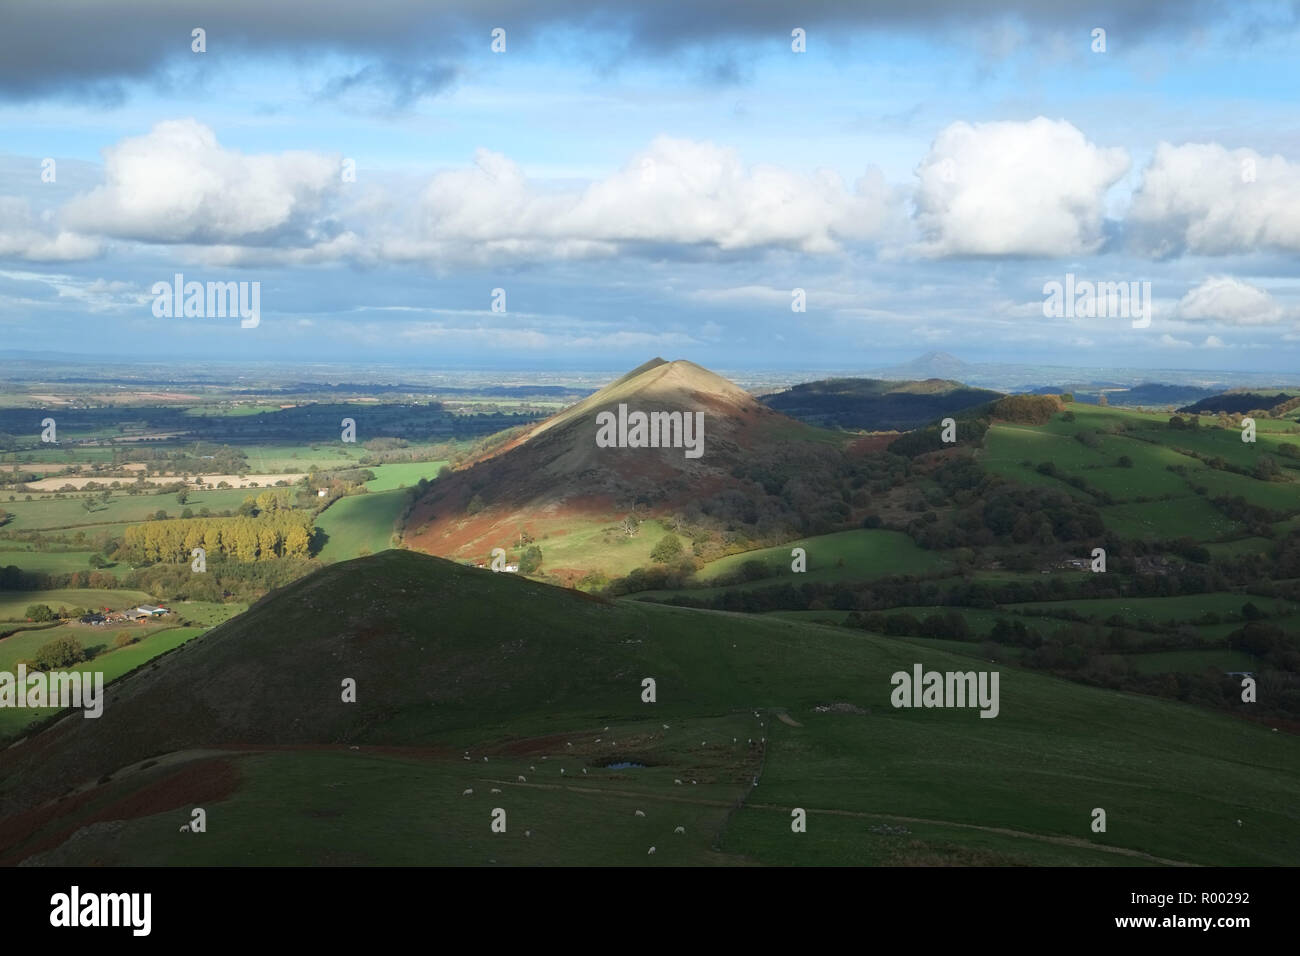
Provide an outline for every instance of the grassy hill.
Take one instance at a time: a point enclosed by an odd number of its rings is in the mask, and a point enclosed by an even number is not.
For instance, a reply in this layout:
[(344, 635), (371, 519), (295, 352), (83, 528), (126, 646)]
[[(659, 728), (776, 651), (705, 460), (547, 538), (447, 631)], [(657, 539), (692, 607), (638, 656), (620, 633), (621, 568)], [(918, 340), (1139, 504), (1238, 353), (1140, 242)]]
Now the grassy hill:
[[(772, 466), (811, 465), (838, 457), (846, 436), (798, 422), (761, 404), (742, 388), (684, 359), (670, 362), (655, 358), (552, 417), (481, 451), (472, 463), (434, 482), (407, 518), (403, 538), (410, 547), (445, 557), (482, 560), (496, 547), (510, 547), (524, 530), (535, 539), (566, 537), (593, 541), (593, 551), (570, 546), (546, 565), (579, 575), (587, 571), (613, 572), (605, 562), (607, 547), (600, 532), (634, 511), (643, 519), (659, 518), (694, 506), (707, 507), (710, 499), (730, 493), (738, 484), (736, 476)], [(600, 447), (597, 443), (597, 415), (624, 407), (630, 412), (661, 413), (703, 416), (703, 441), (698, 455), (687, 456), (683, 447)]]
[(804, 383), (761, 398), (764, 404), (794, 418), (819, 426), (869, 430), (903, 430), (910, 429), (1000, 398), (1000, 392), (968, 387), (959, 382), (940, 379), (928, 379), (920, 381), (890, 381), (875, 379), (843, 378)]
[[(1001, 714), (991, 721), (968, 709), (893, 709), (889, 674), (920, 662), (939, 671), (991, 666), (913, 643), (800, 622), (609, 601), (407, 552), (388, 552), (323, 568), (113, 685), (101, 720), (73, 717), (0, 754), (0, 861), (156, 864), (529, 864), (676, 865), (701, 863), (1276, 864), (1295, 862), (1300, 844), (1300, 740), (1181, 704), (1076, 685), (1001, 664)], [(208, 836), (177, 833), (196, 805), (208, 812)], [(808, 810), (808, 833), (791, 833), (792, 807)], [(1089, 831), (1092, 808), (1108, 810), (1108, 832)], [(657, 680), (657, 703), (640, 699), (644, 677)], [(508, 813), (505, 834), (489, 829), (495, 807)], [(339, 699), (344, 678), (356, 680), (356, 703)]]

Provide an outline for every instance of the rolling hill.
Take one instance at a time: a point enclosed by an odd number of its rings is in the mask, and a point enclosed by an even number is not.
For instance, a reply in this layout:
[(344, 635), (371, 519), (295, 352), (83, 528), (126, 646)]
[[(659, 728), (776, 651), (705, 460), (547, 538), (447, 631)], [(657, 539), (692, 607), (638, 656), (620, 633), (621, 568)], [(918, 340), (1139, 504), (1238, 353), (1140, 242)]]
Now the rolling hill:
[[(720, 493), (735, 493), (737, 470), (779, 462), (811, 464), (817, 457), (838, 457), (844, 438), (797, 421), (766, 407), (738, 386), (693, 363), (656, 358), (446, 477), (439, 479), (413, 509), (405, 525), (405, 545), (441, 556), (485, 559), (494, 547), (511, 547), (525, 527), (533, 538), (580, 535), (615, 523), (634, 510), (643, 518), (653, 518), (703, 502)], [(683, 447), (598, 447), (599, 415), (618, 415), (621, 408), (629, 415), (638, 412), (703, 417), (703, 444), (697, 457)], [(567, 559), (572, 567), (601, 567), (601, 555), (574, 554)]]
[[(890, 674), (913, 666), (957, 670), (990, 666), (913, 643), (811, 624), (610, 601), (408, 552), (390, 551), (323, 569), (272, 594), (248, 611), (110, 686), (102, 719), (69, 718), (0, 753), (0, 861), (45, 864), (528, 864), (678, 865), (695, 863), (1268, 864), (1292, 862), (1300, 848), (1300, 740), (1179, 703), (1089, 688), (1001, 664), (1000, 713), (990, 721), (971, 709), (894, 709)], [(178, 833), (197, 807), (206, 811), (206, 834)], [(807, 810), (808, 833), (791, 833), (793, 807)], [(1110, 814), (1106, 834), (1089, 830), (1096, 806)], [(341, 702), (344, 679), (356, 680), (356, 703)], [(655, 702), (642, 700), (644, 678), (658, 682)], [(490, 829), (499, 809), (509, 819), (505, 833)]]
[(800, 384), (781, 392), (763, 396), (762, 403), (794, 418), (823, 427), (871, 430), (908, 430), (1001, 398), (1001, 393), (989, 390), (970, 388), (958, 382), (934, 378), (918, 381), (894, 381), (874, 379), (844, 378)]

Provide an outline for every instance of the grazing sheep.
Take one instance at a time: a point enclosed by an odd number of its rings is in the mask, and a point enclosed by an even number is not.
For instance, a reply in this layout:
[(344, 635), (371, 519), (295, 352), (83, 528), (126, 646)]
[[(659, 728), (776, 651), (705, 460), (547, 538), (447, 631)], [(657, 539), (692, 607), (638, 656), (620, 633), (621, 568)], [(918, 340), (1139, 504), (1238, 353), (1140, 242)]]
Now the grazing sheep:
[(587, 773), (587, 769), (583, 767), (582, 772), (585, 776)]
[(663, 724), (662, 727), (665, 730), (670, 729), (669, 725), (667, 724)]
[(595, 741), (596, 743), (600, 743), (602, 738), (596, 738)]
[(502, 792), (499, 788), (491, 788), (490, 792), (493, 794), (498, 794)]
[(706, 742), (705, 741), (701, 741), (701, 745), (702, 747), (706, 746)]
[(543, 756), (541, 759), (544, 761), (548, 759), (548, 757), (547, 755), (543, 755)]
[(733, 744), (736, 744), (737, 742), (737, 738), (733, 737)]
[(1242, 821), (1239, 819), (1235, 820), (1237, 826), (1240, 827), (1242, 826)]
[(531, 830), (529, 829), (525, 831), (525, 836), (527, 837), (531, 837)]
[(639, 817), (646, 817), (645, 813), (640, 809), (634, 811), (634, 816)]
[(472, 759), (468, 756), (464, 756), (462, 759), (466, 761), (470, 761)]
[(189, 826), (189, 824), (183, 825), (179, 828), (179, 832), (189, 832)]
[(677, 826), (674, 831), (675, 834), (684, 834), (685, 830), (683, 826)]
[(526, 782), (526, 778), (524, 776), (520, 775), (517, 777), (517, 781), (521, 783), (525, 783)]
[(650, 847), (648, 851), (648, 855), (653, 855), (656, 851), (656, 847), (652, 846), (653, 847)]
[(573, 746), (571, 742), (566, 742), (566, 747), (572, 748), (571, 747)]
[(463, 791), (462, 796), (469, 796), (473, 794), (473, 788), (468, 788)]
[(768, 742), (766, 737), (760, 737), (759, 736), (758, 741), (760, 744), (764, 744)]
[(609, 728), (607, 727), (604, 729), (609, 730)]
[(758, 780), (756, 776), (754, 779), (753, 777), (753, 786), (756, 787), (758, 786)]
[(674, 779), (674, 784), (677, 785), (682, 785), (682, 780), (680, 779)]
[(693, 779), (691, 781), (692, 785), (696, 785), (697, 784), (697, 780)]
[(748, 741), (748, 745), (752, 746), (753, 743), (752, 738), (749, 738)]
[(359, 750), (359, 746), (355, 745), (353, 745), (348, 749), (353, 750)]
[(566, 774), (565, 773), (565, 768), (561, 768), (560, 773), (562, 775)]
[(486, 756), (483, 757), (483, 762), (488, 762), (488, 757)]

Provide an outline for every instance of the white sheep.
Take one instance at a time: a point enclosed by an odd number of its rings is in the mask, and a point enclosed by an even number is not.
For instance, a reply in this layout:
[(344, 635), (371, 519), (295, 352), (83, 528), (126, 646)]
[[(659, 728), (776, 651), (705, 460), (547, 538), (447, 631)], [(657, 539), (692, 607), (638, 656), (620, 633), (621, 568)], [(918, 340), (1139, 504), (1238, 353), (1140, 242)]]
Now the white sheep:
[(561, 768), (560, 773), (561, 775), (565, 775), (565, 768)]
[(606, 726), (603, 729), (603, 731), (608, 731), (610, 727)]
[(696, 785), (697, 784), (697, 780), (693, 779), (691, 781), (692, 785)]
[(184, 824), (179, 828), (179, 832), (186, 833), (184, 832), (189, 832), (190, 828), (188, 824)]
[(531, 831), (532, 830), (529, 829), (525, 830), (525, 836), (527, 837), (531, 837)]
[(600, 743), (602, 738), (596, 738), (595, 741), (596, 743)]
[(667, 724), (663, 724), (662, 727), (665, 730), (670, 729), (669, 725)]
[(582, 770), (583, 775), (587, 775), (587, 770), (588, 769), (584, 768)]
[(526, 783), (526, 779), (523, 775), (519, 775), (516, 780), (520, 783)]
[(677, 826), (674, 831), (675, 834), (684, 834), (685, 830), (683, 826)]
[(468, 788), (463, 791), (462, 796), (469, 796), (473, 794), (473, 788)]
[(566, 747), (571, 748), (573, 746), (571, 742), (566, 742)]
[(483, 757), (483, 762), (488, 762), (488, 757), (486, 756)]
[(644, 818), (646, 815), (642, 810), (638, 809), (634, 812), (634, 817), (640, 817)]
[(536, 769), (535, 766), (530, 766), (530, 772), (532, 772), (536, 773)]
[(1240, 827), (1242, 826), (1242, 821), (1239, 819), (1235, 820), (1237, 826)]
[(648, 851), (648, 855), (653, 855), (656, 851), (656, 847), (652, 846), (653, 847), (650, 847)]
[(498, 794), (502, 792), (501, 789), (497, 788), (491, 788), (490, 792), (493, 794)]
[(472, 759), (467, 755), (463, 757), (463, 760), (468, 761), (469, 761)]
[(675, 777), (674, 781), (674, 785), (682, 785), (682, 780), (680, 779), (676, 779)]

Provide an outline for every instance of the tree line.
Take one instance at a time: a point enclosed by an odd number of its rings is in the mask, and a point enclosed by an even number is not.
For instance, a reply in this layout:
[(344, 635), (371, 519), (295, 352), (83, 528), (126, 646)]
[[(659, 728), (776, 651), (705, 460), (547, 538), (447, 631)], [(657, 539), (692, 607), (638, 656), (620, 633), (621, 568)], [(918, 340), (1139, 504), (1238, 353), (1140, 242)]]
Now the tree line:
[(309, 557), (313, 536), (313, 519), (309, 513), (291, 510), (262, 511), (259, 515), (224, 518), (195, 518), (153, 522), (125, 528), (120, 554), (133, 561), (156, 562), (189, 562), (193, 549), (202, 548), (210, 557), (220, 556), (243, 562), (250, 562), (287, 557)]

